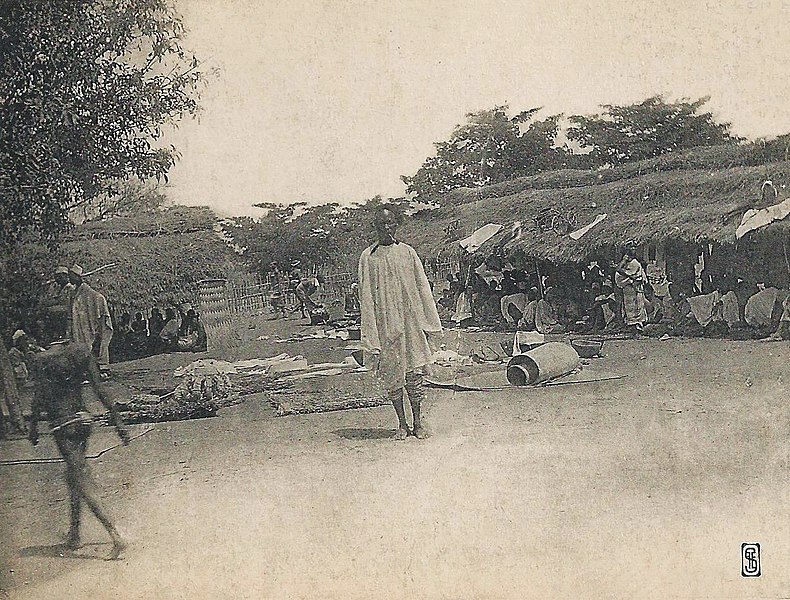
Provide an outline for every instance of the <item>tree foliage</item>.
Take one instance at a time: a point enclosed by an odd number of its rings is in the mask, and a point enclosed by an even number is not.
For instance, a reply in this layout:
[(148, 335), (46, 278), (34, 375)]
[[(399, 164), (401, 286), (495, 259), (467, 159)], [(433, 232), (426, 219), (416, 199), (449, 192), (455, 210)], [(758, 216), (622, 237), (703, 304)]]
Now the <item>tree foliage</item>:
[(264, 216), (257, 220), (246, 217), (231, 219), (225, 225), (225, 232), (252, 269), (263, 274), (268, 273), (275, 262), (280, 268), (288, 269), (297, 262), (302, 269), (315, 270), (331, 267), (352, 268), (361, 251), (374, 240), (371, 212), (378, 206), (385, 203), (406, 212), (410, 210), (410, 203), (403, 200), (386, 200), (376, 197), (362, 204), (343, 207), (334, 203), (310, 207), (305, 204), (281, 205), (266, 203), (255, 205), (268, 211)]
[(436, 154), (427, 159), (413, 176), (402, 176), (408, 192), (418, 200), (428, 202), (442, 202), (442, 197), (449, 191), (462, 187), (478, 187), (552, 168), (560, 168), (567, 159), (567, 152), (555, 146), (560, 115), (555, 115), (542, 120), (534, 120), (539, 108), (532, 108), (510, 118), (507, 105), (467, 114), (465, 123), (456, 127), (448, 140), (436, 143)]
[(203, 77), (199, 60), (182, 47), (183, 25), (170, 0), (4, 0), (0, 5), (0, 225), (0, 244), (7, 246), (34, 234), (52, 243), (67, 226), (69, 211), (116, 191), (118, 182), (135, 176), (142, 181), (164, 177), (178, 156), (173, 146), (156, 146), (164, 127), (197, 110), (198, 89)]
[(666, 102), (661, 96), (653, 96), (639, 103), (630, 105), (603, 105), (603, 113), (590, 116), (570, 116), (571, 126), (567, 133), (568, 139), (577, 143), (588, 155), (593, 166), (614, 165), (657, 157), (664, 154), (694, 147), (736, 143), (741, 140), (730, 133), (730, 123), (717, 123), (712, 114), (702, 110), (709, 98), (703, 98), (693, 101)]
[(76, 224), (99, 221), (121, 217), (130, 217), (142, 214), (156, 214), (169, 203), (163, 185), (156, 181), (145, 182), (135, 179), (118, 182), (115, 193), (108, 193), (97, 196), (69, 210), (69, 220)]

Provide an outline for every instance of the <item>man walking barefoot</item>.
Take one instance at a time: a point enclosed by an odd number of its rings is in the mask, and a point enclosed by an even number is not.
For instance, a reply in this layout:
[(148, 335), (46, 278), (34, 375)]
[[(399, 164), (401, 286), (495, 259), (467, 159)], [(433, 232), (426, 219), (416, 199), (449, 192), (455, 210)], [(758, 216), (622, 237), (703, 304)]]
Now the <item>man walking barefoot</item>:
[(92, 417), (86, 412), (81, 392), (83, 381), (87, 380), (104, 406), (109, 410), (111, 420), (124, 445), (128, 445), (129, 435), (121, 420), (113, 401), (104, 386), (96, 359), (87, 345), (67, 341), (53, 344), (50, 348), (37, 354), (32, 362), (36, 390), (34, 397), (29, 438), (34, 446), (38, 444), (38, 420), (41, 412), (46, 411), (57, 446), (66, 463), (66, 481), (69, 489), (71, 509), (70, 526), (66, 544), (67, 548), (74, 550), (81, 546), (80, 529), (82, 500), (85, 502), (110, 535), (114, 547), (106, 559), (111, 560), (118, 558), (126, 545), (107, 513), (96, 490), (86, 459), (86, 448), (91, 431)]
[[(401, 218), (392, 208), (378, 208), (373, 217), (378, 241), (362, 252), (358, 272), (361, 315), (361, 341), (364, 349), (378, 356), (377, 373), (397, 414), (399, 428), (394, 439), (403, 440), (411, 433), (419, 440), (428, 436), (421, 420), (421, 403), (424, 397), (423, 378), (425, 366), (430, 363), (432, 355), (426, 334), (440, 334), (442, 329), (435, 302), (421, 261), (413, 248), (396, 240), (395, 234)], [(413, 416), (413, 429), (410, 430), (406, 419), (403, 395), (404, 388), (408, 396)]]

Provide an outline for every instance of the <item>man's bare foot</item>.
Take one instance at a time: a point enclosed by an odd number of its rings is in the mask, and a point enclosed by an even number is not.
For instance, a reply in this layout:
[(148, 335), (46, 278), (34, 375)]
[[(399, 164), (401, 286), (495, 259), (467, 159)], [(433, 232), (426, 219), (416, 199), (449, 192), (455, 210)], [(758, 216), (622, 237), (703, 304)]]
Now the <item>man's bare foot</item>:
[(119, 537), (118, 537), (113, 540), (113, 548), (107, 556), (105, 560), (117, 560), (122, 552), (129, 546), (126, 541)]
[(402, 428), (399, 428), (394, 436), (394, 439), (399, 441), (406, 440), (409, 434), (409, 430), (406, 428), (400, 427)]
[(413, 433), (414, 437), (421, 440), (428, 439), (426, 438), (430, 437), (426, 429), (421, 426), (414, 427)]

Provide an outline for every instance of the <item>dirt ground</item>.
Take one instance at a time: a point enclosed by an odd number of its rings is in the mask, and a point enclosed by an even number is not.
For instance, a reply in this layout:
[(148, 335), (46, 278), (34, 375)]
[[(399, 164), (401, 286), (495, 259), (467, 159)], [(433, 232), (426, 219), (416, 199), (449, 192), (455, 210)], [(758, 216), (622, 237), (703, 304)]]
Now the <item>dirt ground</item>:
[[(157, 425), (126, 448), (113, 449), (91, 463), (105, 499), (132, 544), (121, 561), (100, 561), (110, 545), (91, 515), (86, 515), (85, 549), (65, 555), (59, 545), (67, 528), (68, 506), (61, 465), (0, 466), (0, 597), (25, 598), (481, 598), (774, 598), (790, 596), (790, 473), (788, 392), (790, 344), (707, 340), (632, 340), (607, 342), (606, 368), (631, 375), (620, 381), (540, 389), (512, 389), (495, 393), (431, 390), (425, 411), (432, 438), (393, 442), (394, 413), (389, 407), (277, 418), (260, 394), (222, 412), (219, 418)], [(173, 356), (119, 365), (120, 380), (142, 368), (166, 387), (169, 370), (195, 357)], [(22, 440), (2, 443), (1, 459), (55, 456), (49, 436), (35, 450)], [(741, 542), (761, 543), (762, 577), (741, 578)], [(290, 349), (270, 341), (248, 342), (237, 354), (268, 356)], [(308, 355), (339, 357), (330, 342), (312, 341), (297, 345)], [(101, 427), (92, 440), (93, 451), (115, 444), (111, 431)]]

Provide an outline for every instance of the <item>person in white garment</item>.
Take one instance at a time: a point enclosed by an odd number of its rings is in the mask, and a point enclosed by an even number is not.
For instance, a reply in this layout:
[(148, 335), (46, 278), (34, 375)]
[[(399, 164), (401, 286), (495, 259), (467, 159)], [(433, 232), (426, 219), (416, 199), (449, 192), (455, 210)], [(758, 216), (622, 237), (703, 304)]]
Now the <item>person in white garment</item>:
[[(421, 419), (421, 403), (424, 398), (423, 379), (426, 367), (431, 361), (432, 353), (428, 340), (429, 335), (441, 334), (442, 328), (436, 306), (422, 262), (413, 248), (394, 237), (401, 218), (393, 208), (378, 208), (373, 216), (377, 241), (361, 253), (358, 274), (361, 315), (361, 340), (363, 348), (378, 358), (376, 370), (383, 387), (394, 407), (398, 420), (398, 429), (394, 439), (403, 440), (411, 434), (420, 440), (428, 436)], [(408, 395), (413, 417), (413, 427), (410, 429), (406, 418), (403, 391)]]

